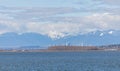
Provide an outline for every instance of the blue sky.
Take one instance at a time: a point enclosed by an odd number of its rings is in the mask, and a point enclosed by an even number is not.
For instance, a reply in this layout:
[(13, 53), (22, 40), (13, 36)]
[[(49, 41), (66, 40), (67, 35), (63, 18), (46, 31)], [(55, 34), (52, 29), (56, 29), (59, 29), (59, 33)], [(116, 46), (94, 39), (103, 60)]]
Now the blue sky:
[[(110, 30), (109, 33), (112, 30), (116, 31), (120, 31), (120, 1), (118, 0), (0, 0), (0, 34), (2, 34), (12, 32), (19, 34), (28, 33), (35, 33), (43, 35), (46, 35), (54, 39), (55, 38), (59, 37), (72, 36), (82, 34), (87, 34), (92, 32), (101, 31), (103, 32), (106, 31)], [(112, 31), (111, 35), (113, 33)]]
[(66, 0), (2, 0), (0, 1), (1, 5), (9, 6), (20, 7), (60, 7), (65, 6), (63, 7), (68, 6), (73, 6), (75, 2), (76, 3), (80, 0), (70, 0), (72, 1)]

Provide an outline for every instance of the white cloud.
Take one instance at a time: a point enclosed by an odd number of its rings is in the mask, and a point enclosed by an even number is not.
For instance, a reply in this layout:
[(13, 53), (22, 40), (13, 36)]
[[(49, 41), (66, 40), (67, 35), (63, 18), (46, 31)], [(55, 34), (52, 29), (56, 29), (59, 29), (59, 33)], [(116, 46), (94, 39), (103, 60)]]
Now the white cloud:
[(70, 35), (74, 35), (79, 34), (80, 30), (81, 25), (80, 27), (81, 24), (66, 23), (60, 22), (62, 23), (46, 23), (38, 22), (36, 23), (30, 23), (26, 26), (28, 30), (27, 32), (31, 32), (40, 33), (41, 34), (50, 36), (52, 38), (58, 38)]
[[(40, 10), (38, 11), (32, 11), (28, 14), (27, 14), (31, 9), (27, 12), (21, 13), (18, 12), (13, 15), (13, 13), (11, 14), (1, 14), (0, 12), (0, 34), (6, 33), (8, 32), (25, 33), (29, 32), (38, 33), (43, 35), (47, 35), (52, 38), (59, 38), (71, 35), (72, 36), (82, 34), (86, 34), (92, 32), (99, 31), (116, 30), (120, 30), (120, 16), (119, 14), (109, 13), (95, 13), (78, 17), (64, 17), (56, 16), (54, 15), (58, 15), (62, 13), (66, 14), (63, 12), (69, 13), (69, 11), (73, 11), (73, 9), (71, 8), (67, 10), (64, 10), (67, 8), (62, 9), (61, 8), (57, 8), (56, 11), (51, 11), (55, 9), (50, 9), (50, 14), (47, 9), (42, 9), (42, 15), (45, 11), (45, 15), (49, 16), (50, 17), (45, 17), (39, 14)], [(29, 19), (29, 17), (32, 18), (38, 18), (38, 20)], [(15, 19), (15, 17), (13, 18), (14, 15), (18, 16)], [(17, 19), (21, 17), (23, 19)], [(61, 10), (58, 11), (58, 9), (61, 9)], [(42, 17), (39, 18), (39, 16), (42, 16)], [(113, 32), (109, 32), (110, 34)], [(37, 10), (36, 8), (35, 10)], [(56, 17), (53, 17), (54, 16)]]
[(105, 2), (111, 4), (116, 4), (114, 5), (118, 4), (119, 5), (120, 4), (120, 0), (102, 0)]
[(98, 30), (102, 30), (100, 31), (104, 30), (102, 31), (107, 30), (113, 29), (116, 30), (120, 30), (120, 23), (119, 25), (120, 21), (120, 15), (111, 14), (107, 13), (102, 13), (104, 14), (94, 14), (90, 16), (87, 17), (88, 24), (89, 23), (95, 24), (93, 26), (99, 27), (98, 28)]
[[(102, 13), (104, 14), (94, 14), (89, 16), (85, 16), (82, 20), (78, 18), (77, 19), (73, 19), (75, 18), (69, 20), (67, 23), (67, 21), (61, 22), (63, 21), (59, 22), (45, 22), (47, 23), (43, 22), (32, 22), (28, 23), (27, 28), (28, 32), (32, 32), (39, 33), (41, 34), (50, 36), (52, 38), (64, 37), (65, 36), (72, 35), (85, 34), (92, 32), (99, 31), (97, 30), (101, 31), (114, 30), (120, 30), (120, 23), (119, 25), (120, 20), (120, 16), (112, 14), (106, 13)], [(110, 34), (113, 32), (111, 31), (108, 33)], [(65, 18), (62, 19), (66, 20)], [(101, 36), (103, 35), (102, 33)], [(75, 24), (74, 22), (75, 20)]]

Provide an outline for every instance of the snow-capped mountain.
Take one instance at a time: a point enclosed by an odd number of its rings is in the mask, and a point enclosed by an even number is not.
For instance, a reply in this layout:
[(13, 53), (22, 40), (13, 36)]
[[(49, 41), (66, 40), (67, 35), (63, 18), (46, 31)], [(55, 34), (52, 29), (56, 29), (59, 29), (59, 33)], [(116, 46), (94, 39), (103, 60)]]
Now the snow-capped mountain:
[(71, 36), (67, 36), (56, 39), (50, 38), (50, 37), (46, 35), (42, 35), (34, 33), (28, 33), (20, 34), (12, 33), (8, 33), (0, 35), (0, 45), (1, 49), (3, 47), (12, 47), (27, 46), (39, 46), (44, 47), (56, 45), (81, 45), (81, 46), (86, 45), (86, 46), (89, 45), (102, 45), (115, 44), (119, 44), (120, 42), (120, 35), (119, 31), (106, 31), (102, 32), (100, 31), (96, 31), (98, 32), (94, 32), (86, 34)]

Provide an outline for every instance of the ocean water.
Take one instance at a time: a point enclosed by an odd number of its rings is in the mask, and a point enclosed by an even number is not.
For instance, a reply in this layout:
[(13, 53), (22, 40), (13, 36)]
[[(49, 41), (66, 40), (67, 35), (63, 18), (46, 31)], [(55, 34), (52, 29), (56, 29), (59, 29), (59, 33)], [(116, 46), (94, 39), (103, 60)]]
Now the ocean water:
[(26, 53), (28, 52), (24, 53), (2, 53), (1, 51), (0, 56), (0, 71), (120, 71), (120, 52), (118, 51), (113, 51), (115, 52), (111, 51), (112, 52), (106, 51), (107, 52), (101, 51), (91, 51), (87, 52), (87, 51), (85, 52), (32, 52)]

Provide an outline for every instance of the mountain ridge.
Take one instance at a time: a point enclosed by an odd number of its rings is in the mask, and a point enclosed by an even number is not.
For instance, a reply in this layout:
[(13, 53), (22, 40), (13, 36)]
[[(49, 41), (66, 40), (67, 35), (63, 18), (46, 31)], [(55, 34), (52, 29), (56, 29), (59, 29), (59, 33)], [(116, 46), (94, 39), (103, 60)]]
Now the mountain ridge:
[[(46, 35), (44, 35), (33, 33), (26, 33), (22, 34), (12, 33), (13, 32), (9, 33), (8, 33), (0, 35), (0, 47), (13, 47), (28, 46), (40, 46), (41, 48), (44, 47), (58, 45), (64, 45), (69, 44), (75, 46), (87, 46), (91, 45), (96, 46), (104, 45), (115, 44), (119, 44), (120, 42), (120, 37), (119, 39), (120, 34), (115, 35), (117, 34), (115, 33), (116, 34), (105, 34), (105, 32), (101, 32), (99, 31), (100, 32), (91, 33), (83, 35), (82, 33), (82, 35), (68, 36), (58, 39), (53, 40), (53, 39)], [(104, 33), (104, 35), (102, 36), (99, 35), (102, 33)], [(109, 31), (106, 32), (107, 33)]]

